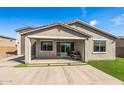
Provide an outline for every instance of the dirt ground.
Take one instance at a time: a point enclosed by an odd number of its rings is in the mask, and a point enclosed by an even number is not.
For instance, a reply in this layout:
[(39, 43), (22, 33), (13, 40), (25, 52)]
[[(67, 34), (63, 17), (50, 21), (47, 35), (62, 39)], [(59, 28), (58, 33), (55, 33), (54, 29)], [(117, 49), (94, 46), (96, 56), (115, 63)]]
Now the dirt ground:
[(8, 46), (10, 47), (0, 47), (0, 59), (8, 57), (12, 55), (16, 55), (17, 54), (16, 50), (17, 52), (17, 48), (16, 47), (12, 47)]

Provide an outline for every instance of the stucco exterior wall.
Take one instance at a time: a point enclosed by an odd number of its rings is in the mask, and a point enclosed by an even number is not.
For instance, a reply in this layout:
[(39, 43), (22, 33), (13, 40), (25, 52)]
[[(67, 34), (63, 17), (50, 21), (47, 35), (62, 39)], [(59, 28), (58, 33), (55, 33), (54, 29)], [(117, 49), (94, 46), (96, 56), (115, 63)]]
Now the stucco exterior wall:
[(74, 37), (72, 38), (78, 37), (82, 37), (86, 38), (86, 36), (84, 36), (84, 35), (71, 30), (64, 28), (63, 28), (59, 26), (54, 26), (56, 27), (51, 27), (51, 28), (37, 31), (27, 34), (28, 35), (41, 36), (46, 36), (50, 37), (48, 36), (57, 37)]
[(41, 41), (43, 40), (37, 40), (36, 43), (36, 47), (37, 45), (36, 50), (36, 58), (51, 58), (56, 57), (56, 44), (54, 40), (50, 40), (53, 42), (53, 50), (51, 51), (41, 51)]
[(106, 52), (102, 53), (98, 53), (97, 51), (96, 54), (93, 50), (93, 40), (91, 37), (90, 39), (86, 41), (85, 46), (85, 56), (87, 60), (85, 61), (92, 60), (108, 60), (115, 59), (115, 52), (116, 48), (115, 45), (115, 41), (106, 39)]
[[(91, 60), (108, 60), (115, 59), (116, 53), (115, 49), (116, 51), (116, 44), (115, 40), (114, 40), (109, 36), (103, 34), (99, 32), (86, 27), (79, 24), (73, 24), (72, 27), (74, 27), (82, 31), (83, 32), (84, 32), (92, 36), (92, 37), (85, 41), (85, 59), (86, 61)], [(94, 53), (93, 48), (93, 40), (96, 39), (100, 39), (98, 40), (102, 39), (100, 40), (106, 40), (106, 52), (104, 53)]]
[(85, 61), (85, 41), (83, 40), (76, 40), (74, 41), (74, 45), (75, 51), (76, 51), (80, 52), (82, 61)]
[(79, 51), (82, 56), (82, 60), (84, 61), (84, 41), (80, 40), (48, 40), (53, 42), (53, 50), (51, 51), (41, 51), (41, 41), (45, 41), (43, 40), (37, 40), (36, 43), (36, 47), (37, 45), (36, 50), (36, 58), (56, 58), (57, 56), (57, 42), (74, 42), (74, 49), (75, 51)]

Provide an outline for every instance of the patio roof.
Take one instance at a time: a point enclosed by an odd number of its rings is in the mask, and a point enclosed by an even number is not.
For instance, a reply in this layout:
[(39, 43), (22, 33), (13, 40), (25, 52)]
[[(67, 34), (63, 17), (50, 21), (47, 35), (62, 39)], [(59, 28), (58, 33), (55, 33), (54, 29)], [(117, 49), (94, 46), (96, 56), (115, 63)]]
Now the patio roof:
[(46, 36), (37, 36), (32, 35), (28, 36), (29, 38), (38, 39), (65, 39), (78, 40), (85, 40), (87, 38), (77, 37), (58, 37)]

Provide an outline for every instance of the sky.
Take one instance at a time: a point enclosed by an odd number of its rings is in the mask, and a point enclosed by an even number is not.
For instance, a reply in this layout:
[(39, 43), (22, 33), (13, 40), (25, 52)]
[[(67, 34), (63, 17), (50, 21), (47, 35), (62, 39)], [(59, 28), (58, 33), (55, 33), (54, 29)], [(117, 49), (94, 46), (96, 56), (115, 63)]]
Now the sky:
[(0, 10), (0, 34), (3, 35), (7, 36), (14, 37), (16, 38), (16, 34), (15, 29), (21, 28), (22, 27), (31, 26), (35, 27), (43, 25), (45, 25), (56, 22), (68, 22), (77, 19), (79, 19), (91, 25), (104, 30), (105, 31), (117, 36), (121, 36), (124, 35), (124, 8), (118, 7), (111, 7), (107, 8), (103, 7), (34, 7), (36, 8), (32, 7), (12, 7), (14, 8), (6, 7), (1, 7)]

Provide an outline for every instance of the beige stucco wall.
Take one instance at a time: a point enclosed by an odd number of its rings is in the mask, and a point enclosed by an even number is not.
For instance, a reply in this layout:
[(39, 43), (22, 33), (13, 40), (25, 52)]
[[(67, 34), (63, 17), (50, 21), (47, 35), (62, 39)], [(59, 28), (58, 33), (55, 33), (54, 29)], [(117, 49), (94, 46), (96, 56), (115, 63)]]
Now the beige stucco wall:
[(55, 49), (57, 49), (56, 45), (57, 47), (57, 42), (74, 42), (74, 49), (75, 51), (79, 51), (82, 56), (82, 60), (84, 60), (84, 41), (80, 40), (49, 40), (53, 42), (53, 50), (51, 51), (41, 51), (41, 41), (45, 41), (43, 40), (37, 40), (36, 43), (36, 47), (37, 45), (36, 50), (36, 57), (39, 58), (56, 58), (57, 56), (57, 50)]
[(12, 40), (11, 42), (11, 39), (7, 39), (7, 38), (0, 37), (0, 47), (15, 47), (16, 45), (16, 40)]
[(74, 45), (75, 51), (76, 51), (80, 52), (82, 60), (84, 61), (85, 59), (85, 40), (76, 40), (74, 41)]
[(51, 51), (41, 51), (41, 41), (43, 40), (37, 40), (36, 43), (36, 47), (37, 45), (36, 50), (36, 58), (47, 58), (45, 57), (51, 58), (56, 57), (56, 44), (54, 40), (52, 40), (53, 44), (53, 50)]
[[(20, 42), (21, 46), (21, 55), (24, 55), (25, 53), (25, 35), (21, 35), (21, 44)], [(34, 44), (36, 40), (34, 39), (32, 39), (32, 46)]]
[(115, 59), (115, 49), (116, 49), (115, 45), (115, 41), (107, 39), (106, 40), (106, 52), (104, 53), (95, 53), (93, 50), (93, 40), (91, 37), (90, 39), (86, 41), (85, 46), (85, 54), (86, 60), (108, 60)]
[[(92, 36), (92, 37), (85, 41), (85, 59), (86, 61), (91, 60), (104, 60), (107, 59), (105, 60), (115, 59), (116, 51), (115, 52), (116, 48), (116, 43), (114, 39), (109, 36), (103, 34), (98, 31), (93, 30), (87, 27), (83, 26), (79, 24), (73, 24), (72, 27), (75, 27), (77, 29), (81, 30), (81, 31), (86, 33)], [(93, 50), (93, 40), (96, 39), (106, 40), (106, 52), (104, 53), (94, 53)]]
[(57, 37), (74, 37), (72, 38), (78, 37), (82, 37), (86, 38), (87, 37), (81, 34), (76, 32), (69, 29), (63, 28), (59, 26), (54, 26), (56, 27), (51, 27), (51, 28), (37, 31), (27, 34), (28, 35), (42, 36), (46, 36), (50, 37), (48, 36), (52, 37), (50, 36)]

